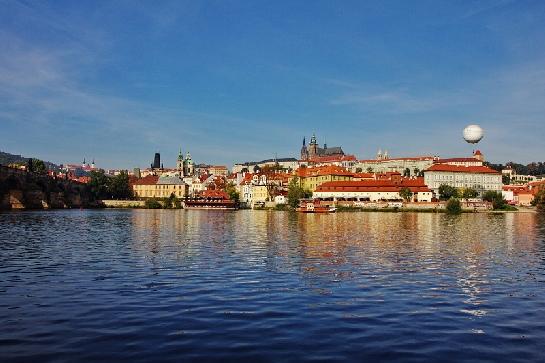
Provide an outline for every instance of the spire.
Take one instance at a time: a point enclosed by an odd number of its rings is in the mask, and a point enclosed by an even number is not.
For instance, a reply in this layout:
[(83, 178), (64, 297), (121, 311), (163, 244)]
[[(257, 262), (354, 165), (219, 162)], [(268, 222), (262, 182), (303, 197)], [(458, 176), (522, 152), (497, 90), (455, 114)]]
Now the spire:
[(183, 156), (182, 149), (180, 146), (178, 157), (178, 160), (183, 160)]
[(327, 139), (328, 138), (324, 137), (324, 149), (327, 149)]
[(313, 135), (312, 135), (310, 144), (312, 145), (317, 144), (315, 134), (314, 132)]
[(304, 137), (303, 140), (303, 147), (306, 146), (306, 137)]

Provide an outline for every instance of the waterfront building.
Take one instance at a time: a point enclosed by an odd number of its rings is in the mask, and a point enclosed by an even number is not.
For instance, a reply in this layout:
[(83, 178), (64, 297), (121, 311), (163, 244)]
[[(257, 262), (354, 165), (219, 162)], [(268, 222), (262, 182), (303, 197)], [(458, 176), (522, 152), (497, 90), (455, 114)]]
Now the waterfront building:
[(177, 198), (182, 198), (188, 196), (188, 187), (179, 176), (165, 176), (149, 175), (132, 182), (132, 188), (135, 196), (141, 198), (167, 198), (174, 194)]
[(345, 181), (352, 180), (354, 176), (354, 173), (350, 172), (346, 169), (335, 165), (326, 165), (328, 166), (310, 167), (302, 167), (296, 170), (294, 174), (298, 179), (299, 185), (304, 189), (311, 191), (315, 191), (318, 186), (326, 182), (337, 181)]
[(447, 164), (435, 164), (424, 171), (424, 176), (425, 184), (437, 194), (440, 186), (443, 184), (458, 188), (473, 188), (481, 195), (487, 190), (502, 192), (502, 177), (501, 173), (486, 166), (466, 166)]
[(521, 206), (530, 206), (534, 198), (534, 194), (528, 185), (504, 185), (502, 188), (502, 195), (505, 200), (510, 204)]
[(361, 201), (369, 201), (373, 202), (380, 201), (400, 201), (402, 198), (399, 193), (403, 188), (408, 188), (413, 194), (411, 201), (418, 202), (431, 202), (433, 198), (433, 191), (426, 186), (422, 177), (417, 177), (403, 178), (399, 176), (398, 178), (387, 179), (334, 181), (324, 183), (318, 186), (313, 194), (313, 198), (336, 200)]

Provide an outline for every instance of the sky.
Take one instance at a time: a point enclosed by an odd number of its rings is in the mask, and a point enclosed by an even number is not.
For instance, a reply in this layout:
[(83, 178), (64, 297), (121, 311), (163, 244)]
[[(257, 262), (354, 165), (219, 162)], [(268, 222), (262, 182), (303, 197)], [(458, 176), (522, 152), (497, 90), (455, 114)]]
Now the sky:
[(545, 160), (545, 1), (434, 1), (259, 1), (166, 1), (28, 1), (0, 0), (0, 150), (60, 163), (74, 163), (94, 159), (101, 168), (149, 167), (155, 152), (160, 152), (165, 167), (174, 166), (179, 149), (190, 152), (196, 163), (225, 164), (279, 157), (299, 157), (302, 139), (315, 133), (319, 143), (338, 146), (362, 159), (374, 157), (380, 147), (394, 157), (425, 155), (466, 156), (475, 148), (462, 140), (462, 129), (469, 124), (479, 124), (486, 132), (478, 147), (490, 162), (525, 162)]

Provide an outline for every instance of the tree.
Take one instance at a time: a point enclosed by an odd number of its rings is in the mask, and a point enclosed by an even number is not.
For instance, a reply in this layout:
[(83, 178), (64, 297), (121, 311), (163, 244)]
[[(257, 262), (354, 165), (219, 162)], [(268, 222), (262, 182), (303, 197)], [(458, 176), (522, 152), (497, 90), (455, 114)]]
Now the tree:
[(409, 168), (405, 168), (403, 174), (404, 177), (410, 177), (410, 170)]
[(450, 198), (447, 203), (446, 206), (446, 212), (449, 214), (460, 214), (462, 211), (461, 205), (459, 200), (455, 198)]
[(399, 193), (400, 197), (404, 199), (408, 203), (411, 199), (413, 195), (413, 193), (409, 188), (405, 187), (404, 187), (400, 189)]
[(476, 198), (478, 195), (478, 193), (475, 189), (471, 188), (467, 187), (469, 188), (462, 188), (459, 192), (461, 198), (465, 199)]
[(109, 193), (111, 198), (116, 199), (130, 199), (133, 195), (132, 188), (130, 187), (128, 174), (125, 170), (120, 173), (109, 180), (108, 187)]
[(147, 198), (145, 202), (145, 207), (149, 209), (161, 209), (162, 207), (161, 203), (156, 199), (154, 198)]
[(229, 198), (237, 203), (239, 202), (240, 196), (238, 191), (237, 191), (234, 183), (231, 182), (226, 186), (225, 191), (229, 196)]
[(298, 177), (293, 177), (289, 183), (288, 188), (288, 192), (287, 197), (289, 206), (294, 209), (299, 205), (299, 200), (302, 198), (307, 198), (312, 196), (312, 192), (304, 190), (299, 184)]
[(363, 169), (359, 167), (357, 167), (355, 171), (357, 172), (355, 173), (362, 173)]
[(502, 193), (497, 191), (493, 191), (492, 190), (485, 192), (483, 196), (483, 200), (492, 203), (493, 209), (504, 209), (507, 204), (503, 197)]
[(439, 188), (439, 199), (444, 201), (453, 198), (457, 198), (458, 196), (458, 190), (454, 187), (450, 186), (446, 184), (442, 184)]
[(506, 174), (502, 175), (502, 184), (507, 185), (511, 184), (510, 183), (510, 176)]
[(418, 176), (420, 173), (420, 169), (418, 168), (414, 168), (413, 172), (414, 174), (412, 175)]
[(541, 186), (535, 196), (532, 202), (533, 205), (537, 207), (538, 211), (543, 212), (545, 212), (545, 186)]
[(372, 173), (373, 171), (372, 167), (368, 167), (366, 171), (368, 172), (366, 173)]
[(109, 188), (110, 178), (106, 176), (104, 170), (94, 170), (90, 172), (90, 180), (88, 184), (90, 188), (91, 192), (95, 199), (106, 199), (111, 197), (109, 192)]

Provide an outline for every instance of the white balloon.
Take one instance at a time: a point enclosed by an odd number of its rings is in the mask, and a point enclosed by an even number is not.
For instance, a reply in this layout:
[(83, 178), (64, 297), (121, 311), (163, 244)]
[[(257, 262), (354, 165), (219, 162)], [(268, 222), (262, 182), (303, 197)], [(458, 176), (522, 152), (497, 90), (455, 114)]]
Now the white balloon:
[(484, 136), (484, 132), (482, 128), (480, 126), (476, 125), (468, 125), (463, 131), (463, 136), (466, 142), (474, 144), (478, 143), (483, 137)]

